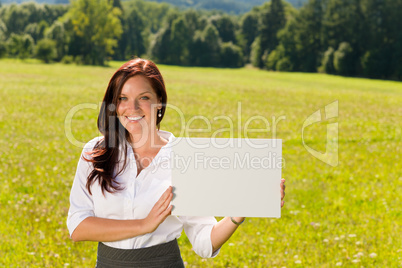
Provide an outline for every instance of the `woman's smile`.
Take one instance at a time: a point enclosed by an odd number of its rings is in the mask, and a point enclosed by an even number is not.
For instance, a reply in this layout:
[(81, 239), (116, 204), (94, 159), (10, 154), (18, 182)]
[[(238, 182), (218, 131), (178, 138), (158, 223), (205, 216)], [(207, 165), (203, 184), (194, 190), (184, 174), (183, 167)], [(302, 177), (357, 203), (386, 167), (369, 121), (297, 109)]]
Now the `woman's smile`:
[(157, 127), (156, 126), (157, 110), (161, 108), (161, 105), (155, 92), (147, 78), (141, 75), (130, 77), (123, 86), (119, 96), (119, 100), (117, 108), (117, 114), (121, 123), (131, 135), (136, 135), (140, 134), (142, 136), (151, 132), (156, 131)]
[(145, 115), (143, 116), (126, 116), (126, 117), (129, 121), (130, 122), (134, 122), (134, 123), (139, 121), (145, 117)]

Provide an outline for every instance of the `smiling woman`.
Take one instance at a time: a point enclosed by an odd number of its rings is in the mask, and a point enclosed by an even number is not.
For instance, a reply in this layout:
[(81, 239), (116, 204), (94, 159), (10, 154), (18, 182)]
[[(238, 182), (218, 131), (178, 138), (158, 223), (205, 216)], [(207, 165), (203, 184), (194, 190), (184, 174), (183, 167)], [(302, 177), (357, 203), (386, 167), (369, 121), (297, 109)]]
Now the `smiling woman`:
[[(79, 161), (70, 197), (70, 207), (68, 215), (67, 224), (71, 237), (74, 241), (98, 241), (97, 267), (184, 267), (177, 241), (184, 229), (197, 254), (205, 258), (216, 256), (222, 246), (244, 220), (244, 217), (226, 217), (218, 223), (214, 217), (172, 216), (170, 203), (173, 196), (171, 184), (171, 173), (169, 169), (164, 168), (159, 160), (170, 156), (173, 136), (170, 132), (159, 130), (160, 123), (163, 118), (166, 106), (167, 97), (163, 79), (157, 67), (150, 60), (136, 59), (125, 63), (111, 78), (103, 100), (98, 119), (98, 127), (103, 136), (92, 140), (86, 145)], [(282, 197), (284, 196), (284, 186), (282, 181)]]
[[(87, 153), (92, 155), (92, 159), (85, 159), (93, 163), (94, 167), (88, 178), (86, 186), (90, 194), (91, 192), (90, 186), (97, 178), (102, 186), (102, 191), (111, 191), (120, 190), (119, 185), (114, 179), (121, 174), (126, 167), (127, 161), (127, 152), (130, 146), (135, 150), (137, 170), (138, 174), (145, 167), (143, 163), (150, 163), (161, 147), (166, 144), (166, 139), (161, 138), (157, 133), (166, 108), (167, 96), (163, 78), (157, 67), (153, 62), (141, 59), (137, 59), (128, 62), (121, 66), (112, 77), (105, 93), (98, 119), (98, 127), (104, 138), (95, 145), (92, 151)], [(123, 164), (117, 172), (115, 170), (115, 164), (123, 160)], [(119, 159), (122, 152), (124, 155), (123, 159)], [(138, 120), (138, 116), (144, 117), (144, 119)], [(157, 117), (155, 109), (159, 109)]]
[(144, 75), (136, 75), (136, 76), (129, 78), (122, 88), (118, 103), (117, 114), (120, 122), (130, 134), (130, 139), (133, 144), (137, 144), (139, 140), (145, 136), (145, 140), (148, 140), (147, 136), (150, 135), (151, 128), (147, 126), (155, 126), (156, 124), (157, 117), (155, 117), (157, 110), (161, 112), (162, 105), (161, 100), (154, 91), (150, 83)]

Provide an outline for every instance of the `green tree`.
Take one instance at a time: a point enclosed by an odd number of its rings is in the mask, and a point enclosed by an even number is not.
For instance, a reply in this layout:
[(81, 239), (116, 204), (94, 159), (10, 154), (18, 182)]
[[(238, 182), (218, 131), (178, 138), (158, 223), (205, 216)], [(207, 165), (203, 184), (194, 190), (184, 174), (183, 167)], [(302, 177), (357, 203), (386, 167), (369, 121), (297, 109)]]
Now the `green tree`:
[(285, 26), (286, 22), (284, 4), (283, 6), (282, 0), (271, 0), (270, 5), (263, 8), (261, 16), (260, 33), (260, 39), (261, 37), (260, 46), (261, 44), (260, 55), (261, 59), (258, 67), (263, 68), (265, 64), (265, 59), (262, 58), (265, 54), (267, 56), (271, 51), (275, 49), (279, 42), (277, 37), (278, 31), (282, 29)]
[(0, 58), (1, 58), (7, 55), (7, 45), (5, 41), (6, 40), (6, 36), (7, 28), (4, 22), (0, 19)]
[(233, 67), (235, 68), (243, 66), (243, 56), (242, 49), (238, 46), (237, 46), (230, 42), (222, 43), (220, 57), (220, 62), (223, 67)]
[(7, 55), (7, 48), (6, 43), (2, 40), (0, 40), (0, 58), (1, 58)]
[(46, 63), (48, 63), (53, 60), (57, 57), (56, 43), (54, 40), (48, 39), (41, 39), (37, 44), (35, 50), (35, 54), (38, 59), (42, 60)]
[(31, 23), (27, 25), (24, 30), (24, 33), (31, 35), (36, 43), (39, 38), (40, 32), (39, 28), (38, 23)]
[(69, 39), (68, 40), (68, 35), (65, 29), (64, 24), (60, 21), (55, 21), (45, 32), (45, 38), (53, 40), (55, 42), (56, 56), (55, 60), (60, 60), (65, 56), (67, 52)]
[(79, 53), (83, 58), (84, 64), (103, 65), (108, 55), (112, 55), (114, 53), (114, 49), (117, 45), (117, 41), (120, 37), (122, 32), (122, 27), (119, 17), (121, 13), (120, 9), (113, 7), (111, 2), (108, 0), (72, 0), (70, 9), (66, 15), (71, 21), (74, 33), (78, 38), (82, 44)]
[(306, 5), (301, 8), (299, 13), (292, 19), (282, 31), (278, 34), (280, 42), (284, 49), (284, 53), (283, 56), (288, 58), (292, 63), (292, 67), (294, 71), (313, 72), (317, 71), (318, 66), (320, 66), (321, 62), (320, 54), (323, 50), (322, 41), (322, 32), (323, 4), (323, 0), (310, 0)]
[(179, 13), (174, 10), (170, 10), (166, 16), (164, 20), (166, 25), (160, 29), (155, 35), (154, 39), (151, 43), (150, 53), (153, 58), (157, 61), (161, 63), (170, 64), (177, 64), (174, 59), (178, 52), (174, 51), (175, 47), (174, 40), (172, 40), (172, 28), (173, 24), (179, 17)]
[(116, 52), (115, 59), (122, 60), (126, 60), (134, 56), (140, 56), (146, 53), (146, 45), (147, 41), (144, 35), (146, 30), (146, 27), (144, 19), (140, 12), (135, 8), (128, 12), (125, 12), (122, 19), (123, 32), (121, 37), (118, 43), (118, 48)]
[(27, 20), (29, 16), (29, 12), (21, 7), (21, 5), (13, 4), (12, 4), (3, 10), (4, 15), (3, 13), (1, 17), (2, 18), (7, 27), (7, 37), (11, 35), (12, 33), (17, 34), (22, 34), (27, 24)]
[(172, 24), (172, 29), (170, 39), (171, 48), (170, 59), (170, 64), (188, 64), (189, 52), (189, 42), (192, 38), (192, 35), (183, 17), (178, 17)]
[(33, 51), (34, 47), (34, 42), (33, 38), (29, 35), (28, 34), (24, 34), (20, 35), (12, 33), (7, 41), (8, 53), (10, 56), (14, 56), (19, 58), (21, 59), (25, 59), (31, 56), (32, 56)]
[(258, 34), (258, 16), (257, 12), (251, 11), (253, 12), (246, 13), (242, 18), (240, 22), (240, 33), (242, 37), (244, 40), (243, 49), (246, 59), (246, 61), (249, 61), (251, 50), (251, 46)]
[(112, 5), (112, 6), (117, 8), (121, 10), (122, 12), (123, 10), (123, 8), (120, 0), (113, 0)]
[(40, 23), (32, 23), (28, 24), (25, 28), (24, 33), (31, 35), (35, 42), (36, 42), (44, 37), (44, 33), (45, 31), (48, 27), (49, 26), (45, 20), (41, 20)]
[(323, 51), (322, 36), (322, 21), (324, 13), (323, 4), (324, 0), (310, 0), (300, 12), (300, 21), (301, 25), (300, 31), (297, 36), (299, 40), (299, 45), (301, 49), (298, 52), (300, 56), (299, 66), (299, 70), (303, 71), (312, 72), (316, 72), (321, 60), (320, 55), (321, 51)]
[(252, 65), (256, 67), (262, 66), (261, 65), (263, 61), (262, 58), (262, 51), (261, 40), (261, 36), (257, 36), (251, 46), (250, 59)]
[(209, 24), (204, 30), (203, 32), (204, 42), (206, 50), (200, 61), (201, 62), (201, 66), (216, 66), (218, 65), (220, 60), (219, 56), (220, 52), (220, 42), (219, 33), (217, 29), (211, 24)]
[(0, 19), (0, 40), (4, 40), (3, 41), (6, 39), (7, 27), (5, 23)]
[(366, 76), (377, 78), (388, 78), (401, 79), (402, 61), (402, 34), (400, 29), (402, 24), (402, 20), (400, 11), (402, 10), (402, 1), (382, 0), (364, 0), (365, 22), (367, 37), (365, 38), (366, 50), (364, 55), (361, 60), (363, 67), (363, 71)]
[(222, 42), (231, 42), (236, 45), (237, 41), (235, 35), (236, 26), (235, 25), (230, 16), (225, 14), (226, 15), (221, 15), (211, 16), (210, 21), (215, 27), (217, 29)]
[(205, 52), (204, 50), (206, 39), (203, 37), (199, 39), (194, 39), (195, 33), (199, 32), (198, 27), (204, 24), (197, 19), (199, 18), (191, 10), (181, 14), (176, 11), (172, 11), (165, 17), (165, 26), (157, 32), (151, 44), (151, 54), (154, 59), (161, 63), (181, 65), (199, 65), (199, 55)]
[(166, 18), (171, 12), (173, 8), (172, 6), (166, 3), (159, 3), (147, 1), (139, 0), (131, 0), (129, 1), (123, 1), (124, 13), (130, 13), (132, 9), (136, 9), (141, 14), (148, 31), (152, 34), (156, 34), (158, 32), (163, 28), (166, 27)]
[(328, 0), (328, 1), (323, 19), (323, 29), (322, 33), (323, 47), (337, 47), (341, 42), (345, 42), (349, 43), (353, 50), (353, 54), (349, 55), (353, 59), (350, 63), (354, 66), (347, 72), (353, 75), (360, 70), (360, 61), (359, 59), (363, 54), (367, 46), (367, 27), (364, 23), (364, 17), (361, 4), (362, 0), (350, 0), (346, 1), (342, 0)]
[(402, 80), (402, 30), (401, 32), (402, 18), (401, 14), (402, 6), (402, 1), (396, 1), (388, 0), (386, 8), (387, 27), (389, 32), (387, 40), (390, 44), (392, 48), (387, 52), (392, 54), (390, 65), (389, 78)]
[(269, 70), (276, 70), (276, 66), (279, 61), (286, 56), (284, 54), (284, 49), (282, 45), (278, 45), (276, 49), (271, 52), (268, 56), (266, 62), (266, 68)]
[(187, 26), (190, 32), (194, 33), (198, 30), (204, 29), (206, 27), (207, 21), (205, 20), (201, 20), (201, 16), (200, 12), (198, 12), (192, 9), (191, 9), (184, 11), (183, 15)]
[(45, 20), (49, 26), (50, 25), (51, 25), (57, 20), (67, 13), (70, 7), (70, 5), (52, 4), (46, 4), (43, 6), (44, 10), (44, 16), (39, 20)]
[(324, 54), (324, 56), (322, 60), (322, 64), (320, 68), (321, 68), (323, 72), (330, 74), (334, 74), (336, 73), (334, 65), (334, 56), (335, 50), (331, 47), (329, 47), (327, 51)]
[(284, 72), (288, 71), (292, 71), (293, 69), (293, 65), (289, 58), (287, 57), (283, 57), (277, 62), (275, 67), (276, 69), (276, 70)]
[(219, 34), (217, 30), (214, 25), (208, 24), (203, 31), (198, 30), (194, 35), (193, 41), (190, 48), (190, 61), (192, 65), (201, 66), (218, 66), (220, 61), (220, 41)]
[[(8, 29), (6, 33), (6, 38), (8, 38), (11, 33), (20, 34), (24, 33), (28, 29), (30, 30), (29, 34), (33, 34), (31, 35), (36, 40), (35, 31), (33, 33), (32, 30), (37, 30), (32, 25), (39, 24), (40, 30), (37, 31), (43, 33), (43, 26), (51, 25), (53, 22), (55, 20), (67, 12), (68, 7), (65, 5), (54, 5), (40, 4), (32, 2), (25, 2), (19, 5), (13, 4), (7, 5), (0, 8), (0, 16)], [(30, 27), (27, 25), (31, 25)]]
[(360, 41), (360, 36), (364, 20), (363, 12), (361, 8), (361, 0), (328, 0), (322, 24), (323, 24), (323, 31), (322, 35), (325, 48), (330, 46), (335, 47), (342, 41), (348, 42), (353, 47), (356, 49)]
[(170, 41), (171, 31), (170, 27), (166, 27), (161, 29), (161, 30), (157, 32), (151, 44), (150, 54), (151, 54), (152, 59), (161, 63), (169, 63), (170, 51)]
[(363, 69), (363, 74), (368, 77), (375, 78), (383, 78), (384, 73), (387, 68), (387, 65), (390, 63), (381, 55), (383, 54), (381, 50), (375, 49), (376, 50), (371, 50), (366, 52), (361, 61)]
[(347, 42), (341, 42), (338, 49), (334, 54), (334, 66), (337, 73), (341, 75), (350, 75), (354, 74), (355, 68), (355, 60), (352, 46)]
[(32, 23), (39, 23), (46, 15), (46, 11), (43, 4), (36, 3), (32, 1), (28, 1), (30, 2), (24, 2), (20, 4), (21, 9), (25, 10), (28, 15), (26, 19), (26, 25)]

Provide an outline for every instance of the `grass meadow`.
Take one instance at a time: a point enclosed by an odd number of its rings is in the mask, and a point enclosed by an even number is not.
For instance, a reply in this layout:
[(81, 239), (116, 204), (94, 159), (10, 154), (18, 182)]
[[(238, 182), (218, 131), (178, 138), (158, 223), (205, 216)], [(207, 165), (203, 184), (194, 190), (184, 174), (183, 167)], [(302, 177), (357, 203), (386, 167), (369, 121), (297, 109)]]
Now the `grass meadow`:
[[(192, 136), (208, 137), (216, 130), (230, 127), (229, 122), (215, 118), (224, 115), (232, 118), (235, 137), (244, 137), (244, 129), (249, 118), (258, 114), (269, 120), (269, 127), (261, 120), (249, 121), (246, 127), (265, 131), (249, 133), (251, 138), (283, 138), (283, 156), (285, 160), (283, 176), (286, 180), (286, 202), (280, 219), (248, 218), (214, 259), (202, 259), (194, 253), (184, 233), (179, 241), (183, 258), (188, 267), (402, 267), (402, 82), (397, 82), (341, 77), (319, 74), (285, 73), (270, 72), (246, 68), (239, 69), (189, 68), (160, 65), (167, 86), (169, 102), (183, 110), (185, 125), (175, 110), (168, 110), (160, 129), (172, 131), (177, 137), (184, 129), (207, 128), (203, 120), (190, 120), (199, 114), (211, 121), (211, 130), (204, 133), (193, 133)], [(0, 267), (94, 267), (96, 258), (96, 242), (75, 242), (70, 241), (66, 225), (70, 190), (81, 148), (70, 141), (72, 136), (76, 141), (86, 142), (99, 134), (96, 127), (97, 112), (109, 79), (121, 63), (112, 62), (110, 67), (97, 67), (54, 64), (46, 65), (34, 61), (0, 60), (0, 238)], [(338, 117), (311, 125), (304, 130), (305, 142), (309, 147), (321, 152), (325, 151), (327, 124), (337, 122), (339, 127), (339, 164), (334, 167), (324, 163), (310, 154), (302, 144), (302, 124), (310, 115), (337, 100), (339, 108)], [(65, 119), (73, 107), (87, 107), (76, 112), (71, 121), (71, 134), (65, 126)], [(222, 132), (217, 136), (228, 137), (230, 132)]]

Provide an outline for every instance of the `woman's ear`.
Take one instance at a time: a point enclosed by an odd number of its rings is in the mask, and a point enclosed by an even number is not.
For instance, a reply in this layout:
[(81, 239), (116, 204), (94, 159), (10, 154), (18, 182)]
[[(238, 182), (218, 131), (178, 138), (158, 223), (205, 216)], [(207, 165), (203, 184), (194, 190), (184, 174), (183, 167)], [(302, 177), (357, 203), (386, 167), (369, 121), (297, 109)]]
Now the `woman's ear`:
[(158, 111), (160, 108), (161, 110), (163, 106), (162, 105), (162, 98), (159, 98), (157, 107)]

